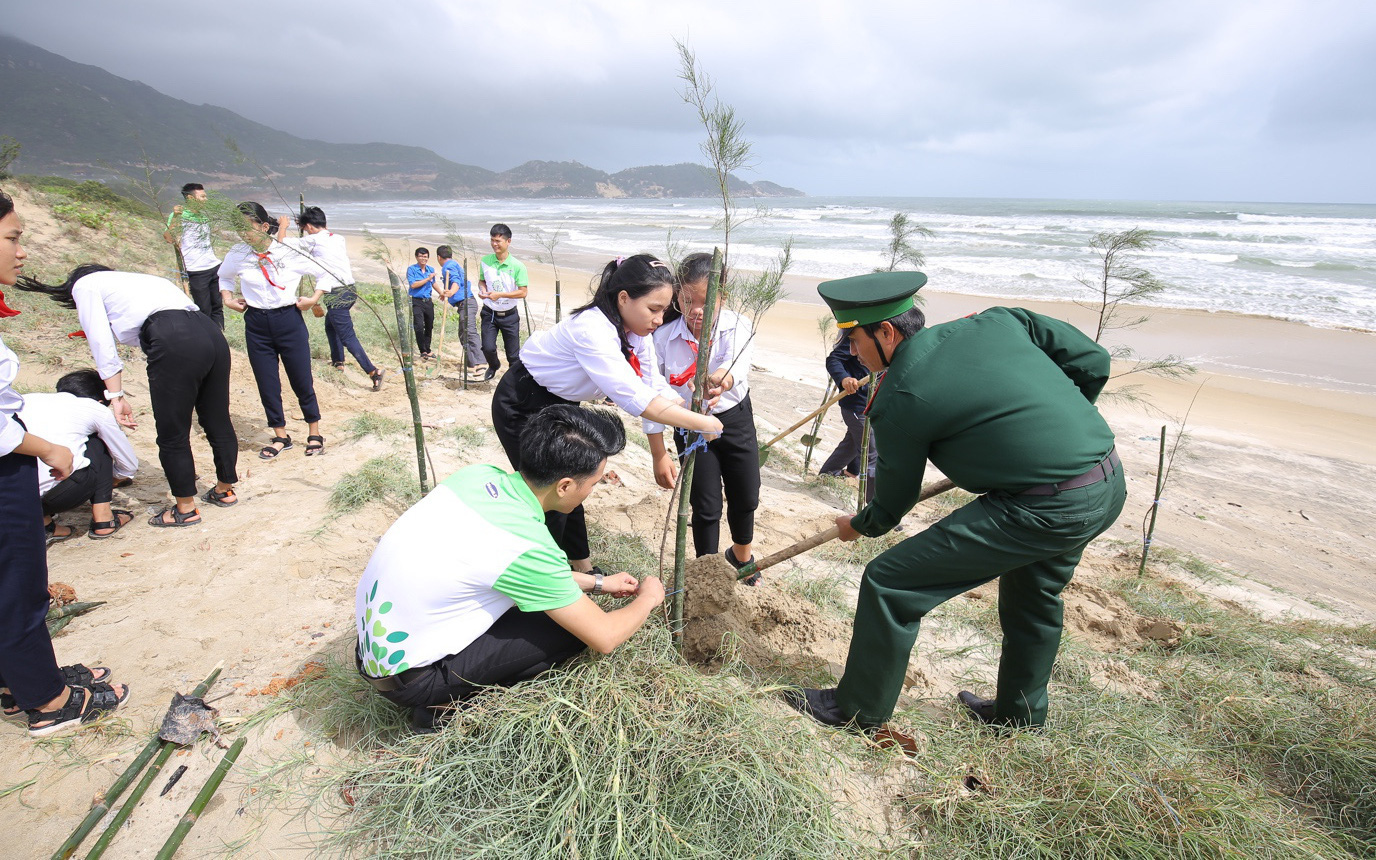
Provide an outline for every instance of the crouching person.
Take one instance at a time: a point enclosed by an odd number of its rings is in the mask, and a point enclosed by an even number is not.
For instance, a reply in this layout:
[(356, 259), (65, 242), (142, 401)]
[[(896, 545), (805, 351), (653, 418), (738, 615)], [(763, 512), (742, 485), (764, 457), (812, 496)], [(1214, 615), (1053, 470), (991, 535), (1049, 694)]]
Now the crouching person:
[[(548, 407), (532, 418), (519, 438), (521, 470), (513, 474), (488, 465), (474, 465), (451, 475), (389, 528), (369, 561), (356, 592), (359, 671), (384, 697), (411, 710), (413, 728), (430, 731), (443, 710), (491, 685), (508, 686), (533, 677), (589, 648), (607, 654), (631, 637), (665, 598), (661, 581), (652, 575), (639, 582), (629, 574), (597, 575), (574, 571), (544, 524), (546, 511), (569, 512), (581, 504), (604, 474), (607, 458), (623, 450), (626, 435), (620, 419), (607, 411), (560, 404)], [(608, 613), (586, 595), (604, 593), (635, 600)]]

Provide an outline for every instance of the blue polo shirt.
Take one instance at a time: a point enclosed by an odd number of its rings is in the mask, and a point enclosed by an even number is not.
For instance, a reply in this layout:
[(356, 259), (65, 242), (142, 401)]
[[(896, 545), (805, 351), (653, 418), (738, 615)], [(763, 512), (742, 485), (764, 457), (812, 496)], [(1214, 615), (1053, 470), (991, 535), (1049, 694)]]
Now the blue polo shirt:
[(457, 305), (471, 296), (471, 289), (461, 265), (451, 258), (442, 266), (442, 273), (439, 279), (442, 283), (447, 277), (450, 287), (457, 286), (458, 290), (448, 300), (451, 305)]
[(418, 264), (411, 264), (406, 271), (408, 287), (408, 295), (413, 298), (431, 298), (433, 281), (418, 288), (410, 286), (434, 273), (434, 269), (428, 265), (423, 267)]

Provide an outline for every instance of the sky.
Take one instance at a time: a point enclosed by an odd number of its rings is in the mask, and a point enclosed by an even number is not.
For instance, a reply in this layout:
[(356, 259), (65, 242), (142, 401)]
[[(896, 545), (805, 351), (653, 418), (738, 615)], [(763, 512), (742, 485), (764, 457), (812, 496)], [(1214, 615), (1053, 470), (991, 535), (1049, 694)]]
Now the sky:
[(1371, 0), (1156, 0), (1134, 4), (1090, 0), (902, 0), (757, 2), (589, 0), (489, 3), (455, 0), (322, 0), (249, 5), (158, 0), (61, 0), (7, 5), (0, 29), (55, 53), (136, 80), (188, 102), (214, 104), (299, 136), (337, 142), (383, 141), (427, 147), (454, 161), (501, 171), (532, 159), (577, 161), (610, 172), (638, 165), (701, 161), (702, 129), (682, 94), (676, 38), (690, 46), (721, 102), (734, 108), (752, 145), (753, 166), (742, 178), (772, 180), (817, 195), (862, 195), (1376, 203), (1376, 3)]

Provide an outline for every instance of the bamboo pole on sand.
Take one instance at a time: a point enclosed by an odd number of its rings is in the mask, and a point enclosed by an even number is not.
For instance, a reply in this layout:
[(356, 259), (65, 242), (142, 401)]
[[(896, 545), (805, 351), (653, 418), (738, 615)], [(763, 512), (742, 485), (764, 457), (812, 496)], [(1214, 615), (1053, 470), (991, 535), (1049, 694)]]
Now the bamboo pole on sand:
[[(675, 646), (681, 649), (682, 643), (684, 592), (684, 576), (687, 554), (687, 535), (692, 481), (696, 452), (689, 452), (685, 458), (681, 470), (675, 545), (674, 574), (670, 627)], [(699, 338), (699, 347), (694, 378), (694, 388), (691, 409), (695, 412), (702, 411), (713, 346), (714, 319), (724, 259), (719, 248), (714, 248), (702, 323)]]
[(414, 345), (409, 336), (401, 298), (401, 280), (389, 266), (387, 270), (391, 289), (401, 351), (402, 370), (413, 417), (413, 432), (415, 444), (421, 496), (425, 495), (429, 490), (425, 457), (424, 434), (414, 371)]
[(155, 860), (170, 860), (176, 853), (187, 835), (237, 759), (247, 741), (246, 737), (239, 737), (226, 753), (156, 856)]
[[(152, 757), (159, 752), (160, 747), (171, 749), (177, 746), (155, 736), (126, 769), (106, 791), (96, 796), (87, 815), (52, 856), (54, 860), (66, 860), (72, 856), (82, 841), (99, 822)], [(193, 697), (203, 697), (219, 676), (223, 666), (223, 660), (212, 671), (192, 692)]]

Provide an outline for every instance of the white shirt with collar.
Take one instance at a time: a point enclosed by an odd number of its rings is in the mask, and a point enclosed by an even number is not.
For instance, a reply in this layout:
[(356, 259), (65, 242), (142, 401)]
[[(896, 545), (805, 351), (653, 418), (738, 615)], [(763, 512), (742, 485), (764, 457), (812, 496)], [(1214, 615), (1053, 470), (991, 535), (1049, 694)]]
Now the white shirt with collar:
[[(709, 372), (729, 367), (735, 385), (723, 394), (711, 414), (719, 414), (741, 403), (749, 392), (748, 375), (750, 369), (752, 328), (747, 319), (727, 308), (723, 308), (713, 325), (717, 333), (713, 343)], [(680, 386), (673, 386), (669, 379), (693, 368), (699, 355), (693, 348), (699, 344), (683, 316), (655, 330), (653, 337), (658, 359), (657, 373), (685, 403), (691, 403), (693, 394), (691, 380)], [(647, 421), (646, 433), (662, 432), (664, 426)]]
[[(69, 448), (73, 454), (73, 471), (90, 466), (90, 461), (85, 455), (89, 435), (96, 435), (104, 442), (112, 457), (114, 476), (131, 478), (137, 471), (140, 462), (109, 408), (94, 400), (65, 393), (38, 393), (26, 396), (19, 416), (32, 433), (52, 443)], [(44, 495), (59, 482), (46, 469), (39, 469), (39, 492)]]
[(220, 262), (213, 249), (210, 222), (208, 218), (184, 211), (180, 217), (180, 233), (179, 246), (182, 252), (187, 272), (199, 272), (215, 268)]
[(609, 398), (630, 415), (641, 416), (656, 395), (677, 403), (677, 397), (658, 373), (653, 338), (627, 333), (627, 340), (641, 367), (639, 376), (622, 352), (616, 325), (599, 309), (594, 307), (568, 317), (552, 328), (535, 332), (521, 348), (520, 360), (536, 382), (558, 397), (575, 402)]
[(152, 314), (166, 310), (198, 311), (198, 307), (187, 295), (165, 278), (146, 274), (108, 271), (92, 273), (80, 278), (72, 288), (72, 296), (98, 372), (102, 379), (107, 379), (124, 369), (115, 344), (138, 346), (141, 327)]
[(13, 452), (23, 441), (26, 431), (12, 418), (24, 408), (24, 397), (13, 390), (12, 386), (18, 374), (19, 364), (17, 355), (0, 340), (0, 456), (5, 456)]
[(316, 283), (323, 289), (330, 290), (354, 285), (354, 277), (348, 255), (345, 237), (331, 233), (327, 229), (313, 234), (306, 234), (298, 240), (300, 247), (309, 254), (327, 274)]
[(219, 286), (222, 291), (234, 293), (236, 278), (242, 296), (249, 306), (261, 310), (268, 310), (295, 305), (301, 278), (307, 275), (316, 277), (316, 288), (329, 293), (334, 280), (297, 240), (280, 241), (272, 239), (266, 252), (259, 254), (246, 243), (235, 244), (227, 253), (219, 271)]

